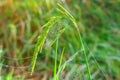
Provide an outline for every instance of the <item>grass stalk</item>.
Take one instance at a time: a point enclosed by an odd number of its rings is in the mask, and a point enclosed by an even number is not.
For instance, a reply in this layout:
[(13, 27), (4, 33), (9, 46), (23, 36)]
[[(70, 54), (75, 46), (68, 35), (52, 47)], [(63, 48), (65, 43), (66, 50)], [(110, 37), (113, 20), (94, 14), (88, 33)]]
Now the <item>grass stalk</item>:
[(56, 43), (56, 47), (55, 58), (54, 71), (54, 79), (57, 80), (58, 80), (58, 78), (56, 74), (57, 72), (57, 62), (58, 50), (58, 39), (57, 37)]
[(90, 72), (89, 65), (86, 52), (84, 44), (81, 37), (80, 32), (74, 17), (63, 7), (59, 4), (58, 5), (59, 9), (58, 7), (57, 10), (71, 20), (77, 30), (77, 32), (79, 36), (81, 46), (82, 46), (84, 57), (86, 64), (88, 76), (88, 80), (91, 80), (91, 76)]

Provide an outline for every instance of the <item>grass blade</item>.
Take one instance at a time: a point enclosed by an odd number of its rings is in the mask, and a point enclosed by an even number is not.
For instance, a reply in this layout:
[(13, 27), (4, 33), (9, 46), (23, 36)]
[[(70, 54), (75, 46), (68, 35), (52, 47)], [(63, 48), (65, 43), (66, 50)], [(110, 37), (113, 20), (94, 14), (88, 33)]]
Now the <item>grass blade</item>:
[(79, 36), (80, 42), (80, 43), (82, 46), (84, 56), (85, 62), (86, 60), (86, 64), (88, 75), (88, 80), (91, 80), (91, 76), (90, 72), (89, 65), (86, 53), (85, 47), (83, 41), (79, 32), (80, 32), (74, 17), (63, 7), (59, 4), (58, 3), (58, 7), (57, 10), (64, 15), (66, 15), (66, 17), (70, 19), (74, 25), (77, 30)]
[(56, 48), (55, 59), (54, 72), (54, 79), (57, 80), (58, 80), (58, 77), (56, 76), (57, 70), (57, 62), (58, 50), (58, 39), (60, 38), (57, 38), (56, 43)]

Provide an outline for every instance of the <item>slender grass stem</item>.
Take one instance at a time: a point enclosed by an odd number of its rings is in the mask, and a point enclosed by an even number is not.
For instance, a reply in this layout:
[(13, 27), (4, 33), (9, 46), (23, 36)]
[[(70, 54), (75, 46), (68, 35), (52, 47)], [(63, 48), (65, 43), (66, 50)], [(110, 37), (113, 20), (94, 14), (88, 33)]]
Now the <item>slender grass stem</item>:
[(90, 72), (89, 65), (86, 52), (84, 44), (81, 37), (80, 32), (75, 19), (66, 9), (59, 4), (58, 5), (59, 8), (57, 8), (58, 11), (64, 15), (69, 19), (71, 20), (71, 21), (74, 25), (77, 30), (77, 32), (79, 36), (81, 46), (82, 46), (84, 57), (86, 64), (88, 76), (88, 80), (91, 80), (91, 76)]
[(57, 37), (56, 44), (56, 50), (55, 55), (55, 59), (54, 72), (54, 79), (57, 80), (58, 80), (58, 78), (56, 74), (57, 74), (57, 62), (58, 50), (58, 39)]

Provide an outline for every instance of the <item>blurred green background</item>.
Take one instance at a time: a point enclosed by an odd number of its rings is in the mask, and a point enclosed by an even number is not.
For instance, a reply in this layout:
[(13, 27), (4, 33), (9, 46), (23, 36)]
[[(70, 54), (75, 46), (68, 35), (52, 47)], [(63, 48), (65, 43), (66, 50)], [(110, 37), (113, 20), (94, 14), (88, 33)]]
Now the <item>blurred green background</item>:
[[(49, 21), (51, 17), (61, 15), (56, 9), (57, 7), (57, 3), (59, 3), (69, 12), (75, 17), (78, 26), (87, 52), (87, 58), (89, 62), (89, 66), (91, 73), (92, 80), (120, 80), (120, 0), (0, 0), (0, 72), (0, 76), (1, 80), (53, 80), (54, 69), (55, 51), (55, 43), (51, 47), (50, 44), (60, 33), (58, 32), (65, 26), (65, 31), (61, 34), (59, 38), (58, 53), (58, 58), (57, 62), (60, 63), (60, 56), (62, 52), (63, 48), (64, 48), (63, 60), (62, 64), (63, 64), (82, 47), (79, 42), (78, 35), (74, 26), (69, 19), (63, 19), (61, 20), (51, 28), (49, 33), (48, 33), (46, 41), (43, 47), (43, 51), (38, 54), (37, 62), (36, 63), (35, 70), (32, 75), (30, 75), (31, 71), (31, 64), (35, 46), (39, 35), (41, 35), (44, 31), (42, 27), (45, 24)], [(71, 61), (67, 64), (61, 75), (59, 80), (87, 80), (87, 72), (83, 53), (81, 52)]]

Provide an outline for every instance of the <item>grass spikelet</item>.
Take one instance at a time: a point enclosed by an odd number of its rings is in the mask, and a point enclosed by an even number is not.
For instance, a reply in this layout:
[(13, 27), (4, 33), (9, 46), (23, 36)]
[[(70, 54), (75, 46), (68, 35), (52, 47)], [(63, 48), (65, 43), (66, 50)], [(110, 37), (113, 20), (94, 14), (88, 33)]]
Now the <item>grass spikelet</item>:
[(51, 20), (43, 26), (44, 30), (44, 31), (38, 38), (38, 39), (34, 52), (32, 62), (32, 70), (31, 75), (33, 73), (35, 66), (37, 57), (39, 50), (41, 53), (42, 49), (42, 48), (46, 39), (48, 33), (50, 29), (57, 21), (61, 19), (61, 17), (60, 16), (56, 16), (56, 17), (51, 18)]

